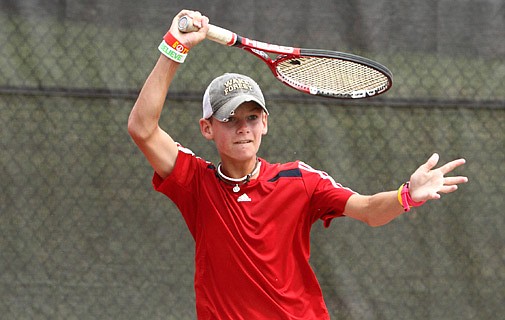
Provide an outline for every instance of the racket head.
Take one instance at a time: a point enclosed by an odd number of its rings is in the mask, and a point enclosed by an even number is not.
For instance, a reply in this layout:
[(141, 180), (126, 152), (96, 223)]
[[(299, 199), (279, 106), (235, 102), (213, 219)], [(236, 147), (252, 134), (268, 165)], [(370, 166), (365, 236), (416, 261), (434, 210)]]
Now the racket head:
[(310, 49), (301, 49), (298, 55), (281, 55), (271, 62), (270, 68), (277, 78), (286, 85), (303, 92), (318, 96), (343, 99), (362, 99), (382, 94), (391, 88), (393, 77), (391, 71), (379, 63), (363, 57), (347, 53), (326, 50)]

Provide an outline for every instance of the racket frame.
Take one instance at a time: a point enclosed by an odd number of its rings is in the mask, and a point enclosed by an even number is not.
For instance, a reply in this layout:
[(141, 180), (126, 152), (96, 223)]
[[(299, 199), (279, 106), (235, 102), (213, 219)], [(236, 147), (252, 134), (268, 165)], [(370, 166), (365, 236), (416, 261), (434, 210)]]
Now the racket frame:
[[(272, 44), (251, 39), (244, 37), (224, 28), (210, 24), (206, 39), (231, 47), (237, 47), (249, 52), (264, 61), (277, 79), (286, 85), (300, 91), (313, 95), (324, 96), (333, 98), (352, 99), (357, 99), (371, 97), (385, 92), (391, 88), (393, 77), (391, 71), (383, 65), (375, 61), (359, 56), (348, 53), (328, 50), (316, 49), (308, 49)], [(353, 91), (347, 94), (336, 94), (312, 88), (306, 85), (301, 84), (286, 80), (277, 70), (277, 65), (285, 61), (306, 57), (338, 59), (351, 62), (366, 66), (379, 72), (387, 78), (387, 82), (382, 86), (368, 90), (359, 90)], [(179, 30), (182, 32), (189, 32), (197, 30), (193, 25), (190, 17), (185, 16), (179, 19)], [(278, 55), (273, 59), (267, 53)]]

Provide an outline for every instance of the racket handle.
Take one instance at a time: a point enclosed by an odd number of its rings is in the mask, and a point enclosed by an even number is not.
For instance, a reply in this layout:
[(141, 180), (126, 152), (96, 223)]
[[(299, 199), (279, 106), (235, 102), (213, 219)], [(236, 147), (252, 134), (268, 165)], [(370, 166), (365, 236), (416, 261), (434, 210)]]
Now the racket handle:
[[(237, 39), (237, 35), (231, 31), (211, 24), (209, 24), (209, 29), (207, 35), (207, 39), (211, 40), (220, 44), (228, 46), (233, 46)], [(178, 24), (178, 30), (184, 33), (199, 31), (199, 28), (193, 25), (192, 18), (188, 16), (184, 16), (179, 19)]]

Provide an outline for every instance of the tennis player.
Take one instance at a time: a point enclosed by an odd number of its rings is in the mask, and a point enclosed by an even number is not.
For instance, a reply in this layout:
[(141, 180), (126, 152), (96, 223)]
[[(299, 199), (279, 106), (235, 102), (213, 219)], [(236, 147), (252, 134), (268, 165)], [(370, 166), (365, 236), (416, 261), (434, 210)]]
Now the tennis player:
[[(308, 262), (310, 254), (309, 238), (312, 225), (320, 219), (328, 227), (333, 218), (345, 216), (362, 221), (372, 226), (384, 225), (411, 208), (422, 204), (428, 200), (439, 199), (441, 194), (455, 191), (458, 184), (466, 182), (466, 177), (445, 177), (445, 175), (464, 163), (464, 159), (455, 160), (436, 168), (438, 155), (434, 154), (410, 176), (410, 180), (397, 190), (368, 195), (361, 195), (341, 185), (326, 173), (315, 169), (300, 161), (274, 165), (257, 156), (263, 135), (267, 134), (269, 113), (262, 93), (257, 83), (247, 76), (231, 73), (220, 76), (211, 82), (203, 96), (203, 116), (199, 123), (203, 137), (214, 142), (221, 160), (217, 165), (207, 162), (176, 142), (158, 123), (171, 82), (188, 52), (206, 37), (209, 19), (198, 12), (183, 10), (175, 18), (159, 49), (162, 53), (142, 89), (129, 117), (128, 129), (131, 136), (154, 169), (153, 185), (156, 190), (165, 194), (177, 205), (195, 241), (195, 277), (196, 307), (198, 319), (330, 319), (317, 278)], [(177, 21), (183, 14), (192, 17), (200, 31), (182, 34), (178, 31)]]

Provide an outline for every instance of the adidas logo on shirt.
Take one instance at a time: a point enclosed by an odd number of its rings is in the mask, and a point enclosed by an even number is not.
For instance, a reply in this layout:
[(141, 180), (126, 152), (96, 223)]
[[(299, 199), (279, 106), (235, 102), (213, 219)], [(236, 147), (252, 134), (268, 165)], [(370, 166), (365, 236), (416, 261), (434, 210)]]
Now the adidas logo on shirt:
[(238, 197), (237, 202), (250, 202), (253, 200), (245, 193), (243, 194), (242, 195)]

